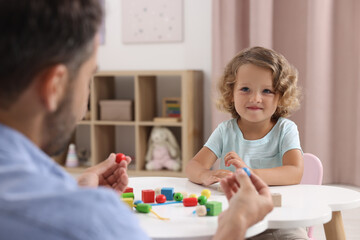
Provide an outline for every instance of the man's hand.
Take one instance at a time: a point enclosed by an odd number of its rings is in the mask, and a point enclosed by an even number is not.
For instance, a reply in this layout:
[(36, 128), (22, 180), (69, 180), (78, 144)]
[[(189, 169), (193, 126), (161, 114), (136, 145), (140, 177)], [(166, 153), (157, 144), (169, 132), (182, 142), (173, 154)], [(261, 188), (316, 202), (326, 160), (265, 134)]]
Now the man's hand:
[(229, 201), (229, 208), (219, 216), (219, 220), (218, 229), (213, 239), (243, 239), (248, 228), (264, 218), (273, 208), (272, 198), (268, 187), (259, 177), (252, 173), (249, 178), (243, 169), (238, 169), (233, 176), (222, 179), (220, 183), (225, 194)]
[(127, 155), (125, 160), (120, 162), (121, 163), (116, 163), (116, 156), (113, 152), (106, 160), (102, 162), (97, 165), (87, 169), (78, 179), (78, 185), (85, 187), (94, 187), (103, 186), (111, 188), (121, 193), (124, 191), (128, 183), (128, 176), (126, 171), (128, 165), (131, 161), (131, 158)]

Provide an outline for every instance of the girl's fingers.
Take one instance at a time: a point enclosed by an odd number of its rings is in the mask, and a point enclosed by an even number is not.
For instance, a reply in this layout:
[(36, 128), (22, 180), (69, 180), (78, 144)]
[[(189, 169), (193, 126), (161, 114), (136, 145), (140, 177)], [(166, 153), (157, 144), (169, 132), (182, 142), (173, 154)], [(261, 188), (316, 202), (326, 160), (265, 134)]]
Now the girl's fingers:
[(241, 163), (239, 160), (233, 159), (231, 161), (230, 159), (227, 163), (229, 166), (232, 165), (236, 168), (240, 168), (243, 167), (242, 161)]

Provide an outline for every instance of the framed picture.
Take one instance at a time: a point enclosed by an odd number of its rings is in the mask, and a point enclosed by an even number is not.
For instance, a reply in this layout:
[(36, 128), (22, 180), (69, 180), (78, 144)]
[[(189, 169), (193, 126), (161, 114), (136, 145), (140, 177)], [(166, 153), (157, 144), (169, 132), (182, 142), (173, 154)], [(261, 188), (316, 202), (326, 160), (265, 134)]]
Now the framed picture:
[(162, 113), (163, 117), (180, 118), (181, 118), (181, 98), (163, 98)]
[(122, 0), (122, 39), (124, 44), (144, 43), (179, 42), (183, 42), (183, 0), (127, 0)]

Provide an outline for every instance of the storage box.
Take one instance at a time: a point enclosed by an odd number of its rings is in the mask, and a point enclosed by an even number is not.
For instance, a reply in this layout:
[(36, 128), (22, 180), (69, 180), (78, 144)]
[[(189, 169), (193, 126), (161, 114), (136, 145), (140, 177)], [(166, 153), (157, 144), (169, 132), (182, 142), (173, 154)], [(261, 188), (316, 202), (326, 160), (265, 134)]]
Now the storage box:
[(132, 121), (133, 119), (133, 112), (132, 101), (130, 100), (102, 100), (99, 102), (100, 106), (100, 120), (121, 121)]

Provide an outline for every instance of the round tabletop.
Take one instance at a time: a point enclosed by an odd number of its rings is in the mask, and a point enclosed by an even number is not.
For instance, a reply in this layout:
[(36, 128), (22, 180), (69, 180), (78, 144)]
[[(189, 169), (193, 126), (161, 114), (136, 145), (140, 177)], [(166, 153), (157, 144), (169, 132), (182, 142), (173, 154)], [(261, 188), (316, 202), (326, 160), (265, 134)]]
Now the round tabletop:
[[(250, 237), (258, 234), (269, 228), (287, 228), (311, 226), (325, 223), (331, 220), (331, 212), (337, 210), (340, 204), (342, 209), (360, 206), (360, 195), (354, 194), (355, 191), (335, 187), (312, 185), (292, 185), (294, 186), (274, 187), (270, 187), (271, 193), (280, 193), (282, 196), (282, 207), (277, 207), (261, 221), (248, 229), (245, 237)], [(200, 217), (194, 214), (195, 207), (184, 207), (182, 203), (174, 203), (176, 204), (157, 205), (151, 208), (162, 217), (171, 219), (164, 222), (151, 213), (147, 214), (137, 213), (141, 225), (151, 238), (156, 239), (210, 239), (215, 234), (217, 227), (217, 216), (212, 216)], [(223, 210), (228, 209), (228, 202), (224, 194), (218, 190), (218, 183), (207, 187), (190, 182), (187, 178), (159, 177), (134, 177), (129, 179), (129, 187), (134, 188), (135, 200), (140, 200), (142, 190), (170, 187), (174, 188), (174, 192), (184, 192), (200, 195), (203, 189), (211, 189), (211, 196), (209, 200), (222, 202)], [(333, 198), (331, 197), (340, 194), (340, 196)]]

